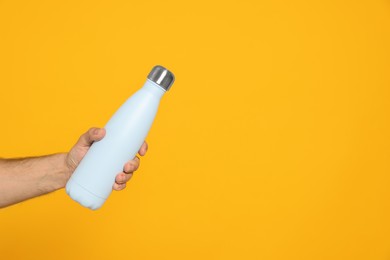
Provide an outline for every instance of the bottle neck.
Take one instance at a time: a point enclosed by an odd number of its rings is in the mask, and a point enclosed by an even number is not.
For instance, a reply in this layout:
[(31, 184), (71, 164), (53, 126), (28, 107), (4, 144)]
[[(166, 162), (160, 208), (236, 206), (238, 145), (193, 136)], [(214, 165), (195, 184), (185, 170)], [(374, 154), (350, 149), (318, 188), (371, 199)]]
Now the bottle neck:
[(164, 95), (166, 91), (161, 87), (159, 85), (148, 79), (147, 79), (142, 89), (155, 96), (159, 98), (160, 98)]

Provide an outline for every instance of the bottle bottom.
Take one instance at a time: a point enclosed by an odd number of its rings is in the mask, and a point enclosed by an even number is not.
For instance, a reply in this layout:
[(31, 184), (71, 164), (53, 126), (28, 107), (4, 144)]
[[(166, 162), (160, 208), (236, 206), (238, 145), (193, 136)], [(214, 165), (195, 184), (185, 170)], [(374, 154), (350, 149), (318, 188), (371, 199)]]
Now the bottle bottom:
[(83, 206), (93, 210), (97, 210), (98, 209), (104, 204), (105, 200), (105, 199), (95, 195), (89, 191), (87, 190), (76, 182), (74, 182), (71, 178), (66, 185), (66, 191), (67, 193), (73, 200), (77, 202)]

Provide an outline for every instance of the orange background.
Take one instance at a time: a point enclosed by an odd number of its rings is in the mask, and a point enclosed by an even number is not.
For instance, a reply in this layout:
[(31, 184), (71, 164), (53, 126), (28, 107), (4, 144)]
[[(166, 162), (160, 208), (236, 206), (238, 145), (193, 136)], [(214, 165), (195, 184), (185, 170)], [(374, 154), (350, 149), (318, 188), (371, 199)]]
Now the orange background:
[(324, 259), (390, 259), (390, 122), (390, 5), (389, 1), (173, 1), (0, 1), (0, 106), (1, 112), (0, 157), (32, 156), (68, 151), (84, 131), (93, 126), (103, 126), (120, 105), (143, 84), (150, 69), (158, 63), (175, 72), (177, 81), (163, 99), (159, 112), (147, 140), (151, 148), (125, 191), (113, 193), (102, 209), (95, 212), (83, 208), (69, 198), (63, 190), (0, 210), (0, 254), (2, 259)]

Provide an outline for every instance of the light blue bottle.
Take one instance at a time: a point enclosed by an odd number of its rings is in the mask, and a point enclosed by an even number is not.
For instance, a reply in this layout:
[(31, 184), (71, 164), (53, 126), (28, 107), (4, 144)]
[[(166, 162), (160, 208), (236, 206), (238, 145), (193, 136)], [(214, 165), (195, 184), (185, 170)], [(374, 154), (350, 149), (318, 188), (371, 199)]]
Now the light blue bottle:
[(69, 196), (83, 206), (95, 210), (101, 207), (112, 191), (112, 187), (115, 181), (116, 175), (122, 171), (125, 163), (129, 160), (134, 158), (145, 139), (156, 115), (159, 104), (161, 98), (174, 82), (174, 75), (168, 70), (161, 66), (155, 66), (149, 74), (144, 86), (128, 99), (111, 118), (105, 127), (106, 133), (105, 137), (100, 141), (93, 144), (72, 175), (66, 186), (66, 191)]

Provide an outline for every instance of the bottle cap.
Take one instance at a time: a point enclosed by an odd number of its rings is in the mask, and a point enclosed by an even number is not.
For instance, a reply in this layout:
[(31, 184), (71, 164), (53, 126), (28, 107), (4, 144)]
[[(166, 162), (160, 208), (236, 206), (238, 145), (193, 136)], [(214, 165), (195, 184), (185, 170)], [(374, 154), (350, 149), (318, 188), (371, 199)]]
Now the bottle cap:
[(173, 83), (175, 79), (175, 78), (172, 72), (171, 72), (165, 68), (159, 65), (157, 65), (152, 69), (147, 78), (157, 84), (161, 87), (167, 91), (169, 90)]

